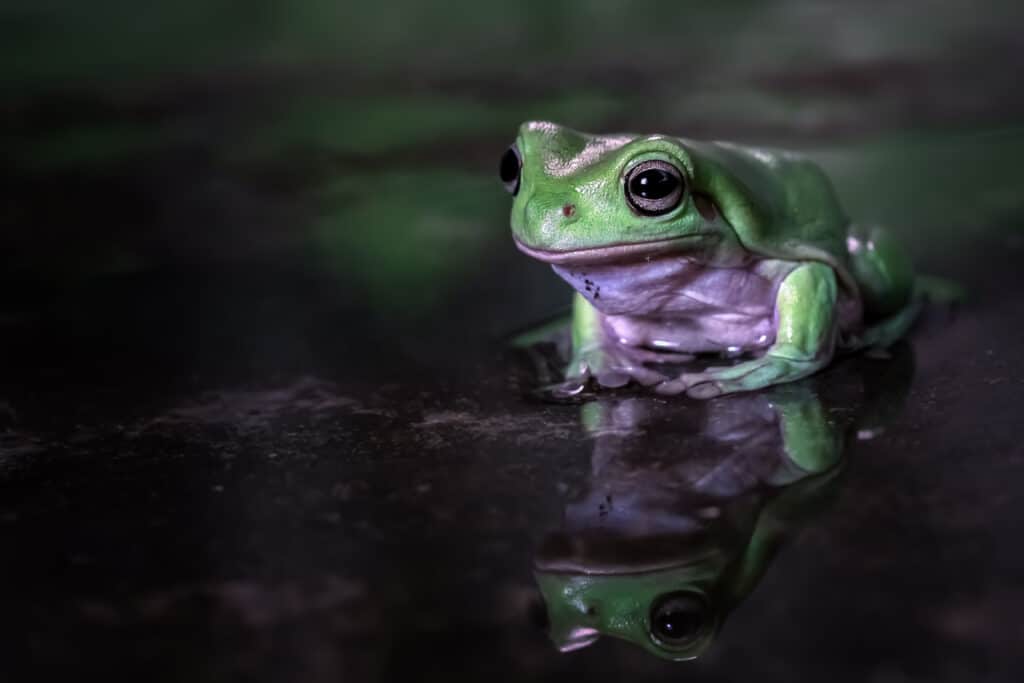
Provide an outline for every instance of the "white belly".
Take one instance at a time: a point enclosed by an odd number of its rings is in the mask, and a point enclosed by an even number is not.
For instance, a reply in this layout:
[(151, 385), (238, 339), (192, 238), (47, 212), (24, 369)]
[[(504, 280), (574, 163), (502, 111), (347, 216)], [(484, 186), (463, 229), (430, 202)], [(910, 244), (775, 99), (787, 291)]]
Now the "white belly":
[(554, 267), (555, 271), (583, 295), (602, 315), (605, 333), (611, 339), (631, 347), (690, 353), (752, 351), (768, 348), (775, 340), (775, 297), (781, 281), (799, 264), (775, 260), (754, 261), (742, 267), (732, 268), (707, 267), (682, 257), (662, 257), (653, 260), (631, 264), (576, 267)]

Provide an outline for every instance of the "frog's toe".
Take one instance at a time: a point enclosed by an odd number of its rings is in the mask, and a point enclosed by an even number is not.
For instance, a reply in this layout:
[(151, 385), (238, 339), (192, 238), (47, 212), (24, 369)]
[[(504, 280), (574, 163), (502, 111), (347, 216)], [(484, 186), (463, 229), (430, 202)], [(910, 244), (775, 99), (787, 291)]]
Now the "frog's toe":
[(685, 382), (681, 377), (676, 379), (663, 381), (653, 387), (656, 394), (668, 396), (683, 394), (687, 389), (687, 386)]
[(723, 388), (719, 383), (712, 381), (706, 381), (692, 385), (686, 390), (686, 394), (692, 398), (701, 399), (709, 399), (725, 393)]
[(630, 375), (622, 371), (612, 370), (604, 372), (598, 374), (596, 378), (599, 385), (603, 387), (612, 389), (622, 387), (628, 384), (631, 380)]
[(665, 395), (676, 395), (684, 393), (691, 398), (702, 399), (709, 399), (723, 394), (746, 390), (744, 384), (751, 372), (750, 368), (745, 368), (738, 366), (725, 366), (721, 367), (710, 367), (701, 372), (693, 373), (685, 373), (672, 380), (661, 383), (654, 389), (657, 393)]
[[(631, 381), (643, 386), (650, 386), (658, 384), (666, 379), (664, 375), (656, 371), (639, 364), (629, 364), (609, 371), (609, 374), (614, 375), (616, 380), (622, 380), (621, 383), (613, 386), (623, 386)], [(611, 387), (614, 385), (605, 383), (603, 379), (599, 377), (599, 381), (605, 386)]]
[(658, 385), (666, 380), (666, 376), (655, 371), (644, 368), (633, 372), (633, 380), (645, 387), (650, 387)]
[(556, 399), (567, 399), (575, 397), (582, 393), (586, 388), (589, 382), (589, 375), (584, 375), (566, 378), (564, 381), (546, 387), (546, 392)]
[(655, 387), (656, 392), (663, 395), (676, 395), (684, 393), (692, 398), (705, 399), (714, 397), (726, 392), (726, 388), (716, 380), (716, 375), (707, 372), (699, 373), (685, 373), (674, 379), (663, 382)]
[(642, 386), (655, 386), (666, 379), (662, 374), (644, 367), (636, 366), (627, 367), (613, 368), (597, 373), (596, 380), (599, 385), (606, 388), (620, 388), (634, 382)]
[(563, 380), (545, 387), (544, 392), (557, 399), (566, 399), (576, 397), (586, 390), (594, 376), (588, 364), (582, 360), (576, 360), (567, 368)]

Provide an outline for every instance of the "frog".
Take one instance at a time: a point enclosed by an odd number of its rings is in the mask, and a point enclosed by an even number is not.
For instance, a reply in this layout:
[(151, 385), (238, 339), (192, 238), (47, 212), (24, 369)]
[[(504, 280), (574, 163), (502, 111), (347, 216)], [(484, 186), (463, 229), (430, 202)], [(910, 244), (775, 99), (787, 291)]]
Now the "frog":
[[(846, 216), (832, 183), (819, 164), (799, 152), (654, 134), (588, 134), (549, 121), (526, 121), (500, 160), (500, 179), (513, 198), (510, 223), (514, 243), (523, 253), (548, 265), (575, 290), (571, 305), (571, 357), (555, 393), (571, 396), (592, 385), (614, 388), (634, 383), (665, 395), (684, 394), (700, 399), (756, 390), (801, 379), (828, 367), (834, 358), (865, 349), (885, 349), (908, 333), (928, 296), (905, 249), (884, 227), (853, 222)], [(693, 360), (710, 358), (713, 362), (695, 366)]]
[(702, 402), (691, 410), (681, 411), (665, 398), (640, 394), (596, 395), (579, 407), (581, 426), (594, 443), (589, 468), (582, 483), (567, 482), (563, 511), (542, 536), (534, 553), (534, 577), (546, 609), (549, 638), (563, 653), (594, 645), (603, 635), (627, 641), (659, 658), (676, 661), (697, 659), (710, 651), (728, 619), (755, 590), (772, 563), (797, 536), (829, 515), (843, 485), (848, 462), (871, 447), (859, 445), (879, 438), (904, 409), (914, 373), (912, 348), (898, 343), (887, 360), (863, 357), (844, 365), (828, 380), (820, 375), (723, 400)]

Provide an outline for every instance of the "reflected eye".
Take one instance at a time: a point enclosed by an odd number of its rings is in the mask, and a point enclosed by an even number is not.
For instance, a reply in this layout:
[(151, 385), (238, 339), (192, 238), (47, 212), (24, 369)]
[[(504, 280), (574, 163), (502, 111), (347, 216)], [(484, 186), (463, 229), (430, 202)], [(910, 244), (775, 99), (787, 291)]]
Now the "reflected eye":
[(649, 160), (638, 164), (629, 170), (625, 178), (625, 192), (627, 201), (636, 212), (643, 215), (654, 216), (665, 214), (681, 204), (685, 191), (684, 175), (672, 164), (659, 160)]
[(651, 635), (660, 643), (669, 647), (681, 647), (691, 644), (704, 633), (708, 622), (706, 603), (694, 593), (679, 592), (665, 595), (655, 602), (651, 610), (650, 617)]
[(514, 144), (504, 154), (501, 159), (499, 173), (506, 190), (514, 196), (518, 193), (520, 183), (521, 169), (522, 165), (520, 156), (517, 148)]

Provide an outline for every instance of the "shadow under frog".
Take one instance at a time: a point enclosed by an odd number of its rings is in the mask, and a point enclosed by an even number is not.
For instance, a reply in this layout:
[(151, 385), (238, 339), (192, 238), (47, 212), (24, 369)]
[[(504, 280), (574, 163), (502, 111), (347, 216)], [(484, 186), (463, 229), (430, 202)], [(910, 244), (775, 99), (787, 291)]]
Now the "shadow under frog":
[(754, 589), (779, 548), (830, 503), (840, 481), (848, 441), (872, 439), (901, 407), (914, 370), (910, 346), (900, 345), (889, 362), (859, 358), (822, 376), (752, 394), (717, 399), (704, 404), (686, 404), (647, 397), (606, 397), (581, 405), (581, 421), (594, 440), (590, 477), (582, 496), (565, 506), (561, 528), (546, 535), (535, 555), (535, 576), (547, 608), (551, 637), (562, 652), (589, 646), (603, 634), (628, 640), (663, 658), (682, 661), (700, 656), (710, 646), (728, 614)]

